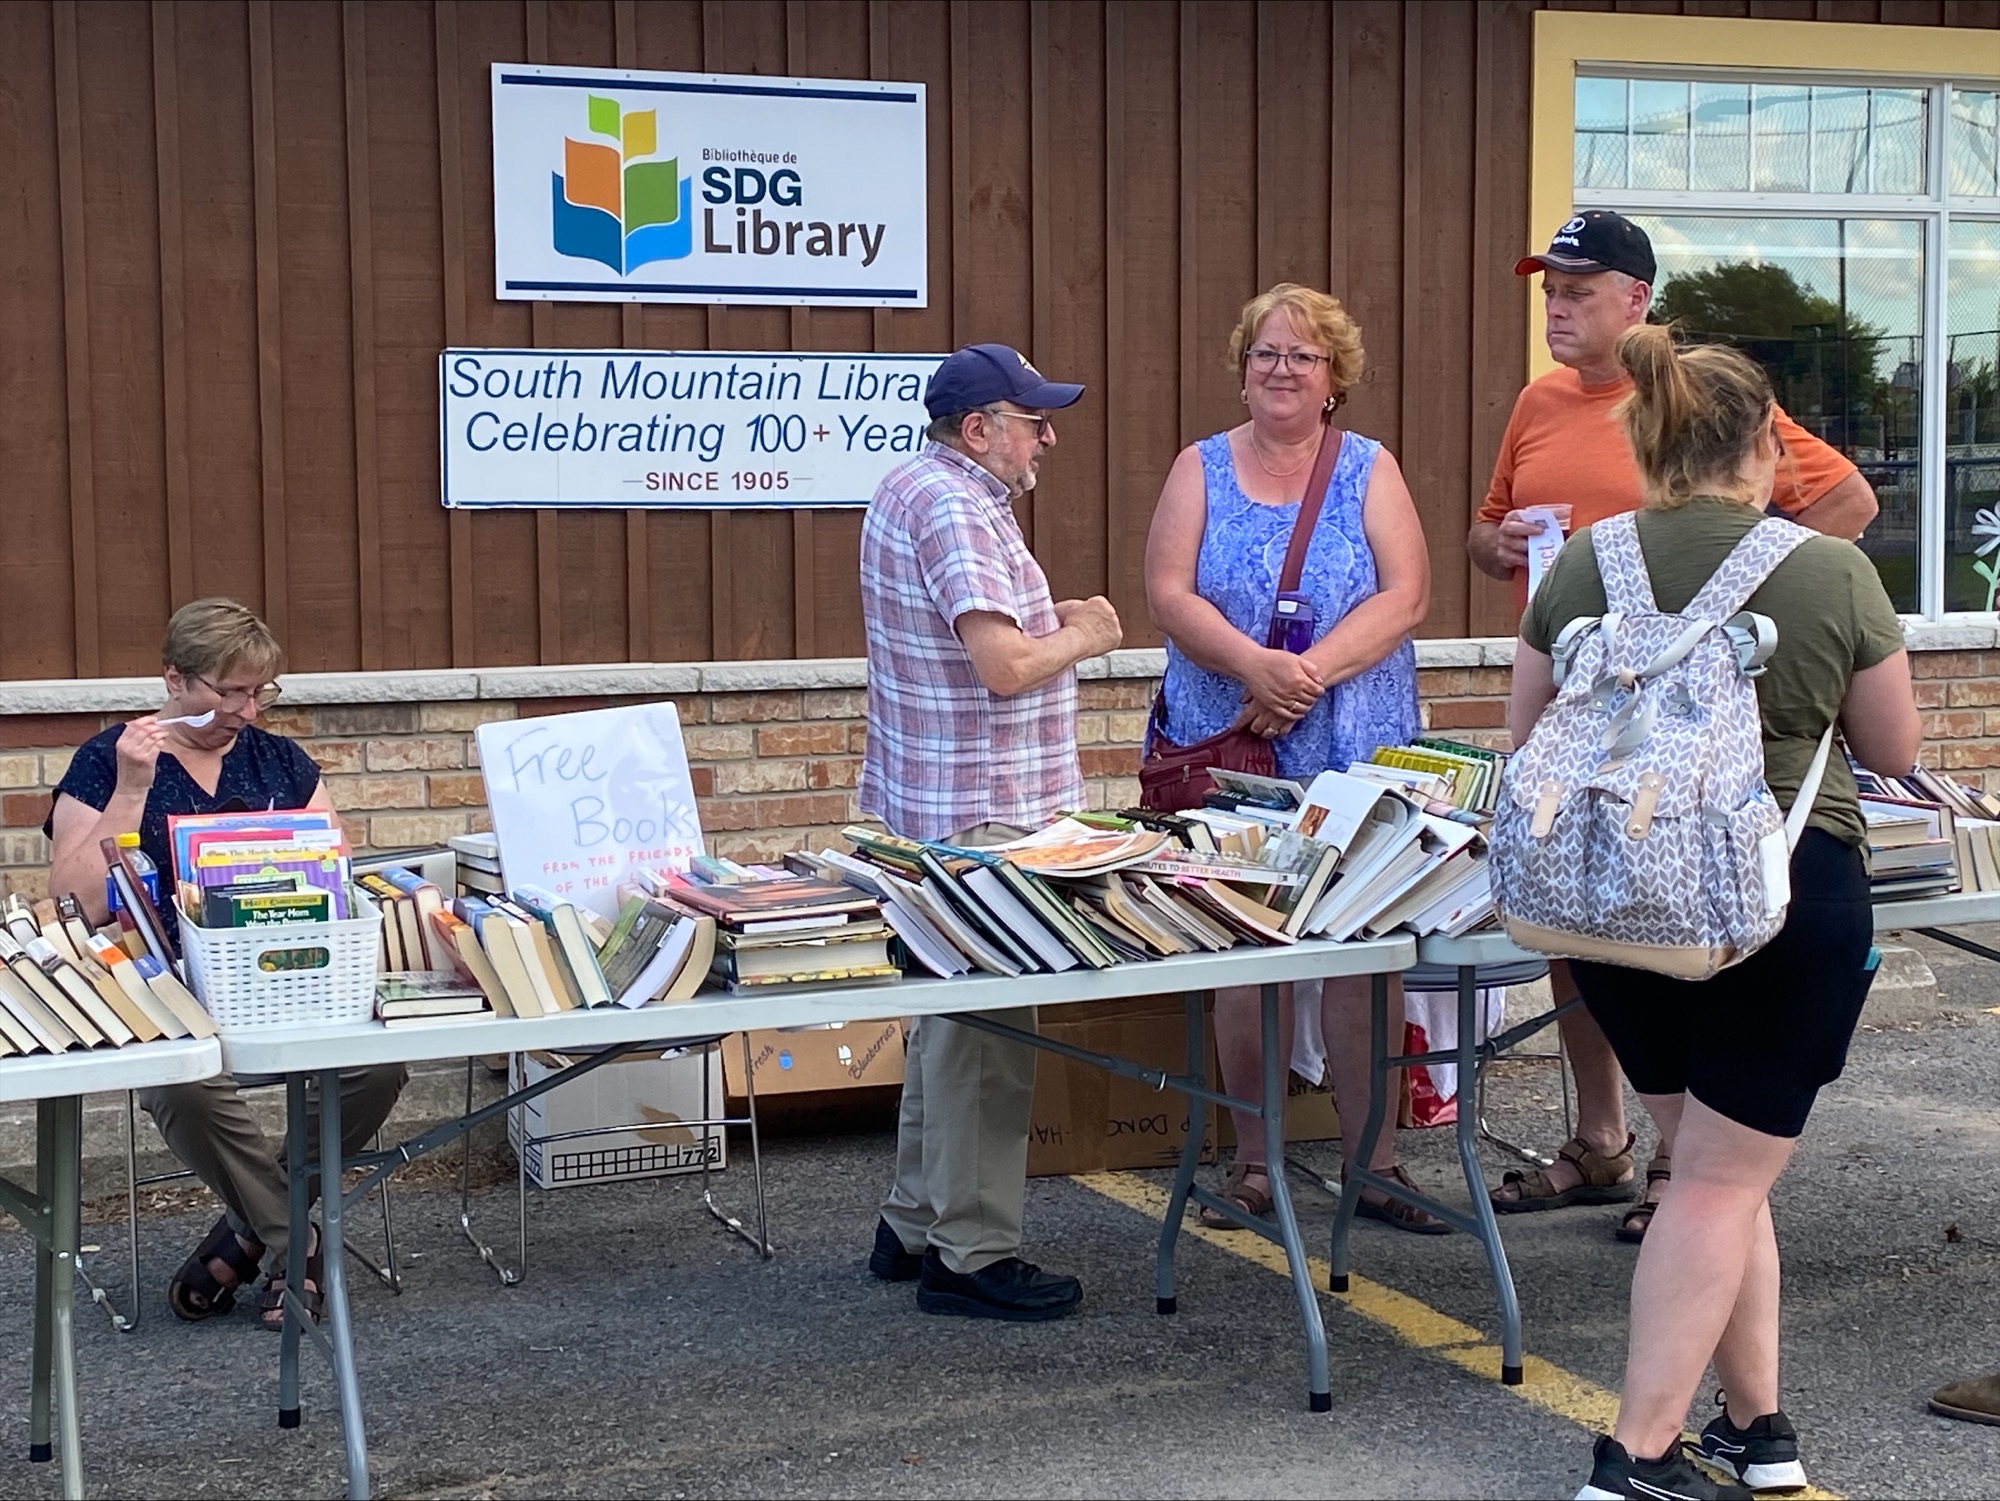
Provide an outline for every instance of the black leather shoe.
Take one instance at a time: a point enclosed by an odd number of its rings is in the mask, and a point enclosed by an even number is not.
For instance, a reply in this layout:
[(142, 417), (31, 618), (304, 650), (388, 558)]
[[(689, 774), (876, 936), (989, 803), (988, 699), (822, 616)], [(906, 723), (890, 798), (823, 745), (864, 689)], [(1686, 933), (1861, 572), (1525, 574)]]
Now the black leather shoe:
[(1062, 1317), (1078, 1309), (1084, 1296), (1079, 1280), (1073, 1277), (1053, 1275), (1017, 1258), (1007, 1258), (968, 1275), (952, 1272), (933, 1248), (924, 1253), (916, 1301), (923, 1312), (1015, 1321), (1043, 1321)]
[(869, 1271), (878, 1279), (890, 1282), (906, 1282), (919, 1278), (924, 1260), (923, 1254), (908, 1251), (885, 1219), (878, 1219), (874, 1246), (868, 1261)]

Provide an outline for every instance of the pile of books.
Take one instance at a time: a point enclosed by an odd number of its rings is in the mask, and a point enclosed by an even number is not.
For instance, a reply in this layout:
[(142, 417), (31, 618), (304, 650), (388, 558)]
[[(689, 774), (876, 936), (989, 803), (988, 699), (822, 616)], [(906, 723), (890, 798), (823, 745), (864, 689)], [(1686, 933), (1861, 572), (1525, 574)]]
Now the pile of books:
[(2000, 797), (1956, 782), (1924, 767), (1900, 777), (1887, 777), (1856, 767), (1854, 772), (1868, 833), (1872, 895), (1879, 900), (1919, 898), (1957, 891), (1976, 893), (2000, 891)]
[(621, 892), (618, 919), (609, 923), (595, 912), (535, 885), (518, 885), (506, 896), (461, 896), (449, 902), (419, 878), (405, 895), (421, 915), (420, 949), (401, 954), (413, 972), (434, 977), (427, 987), (413, 987), (407, 973), (386, 972), (378, 986), (378, 1014), (387, 1024), (448, 1016), (447, 998), (477, 992), (481, 1003), (468, 1008), (471, 1014), (536, 1017), (578, 1009), (613, 1006), (634, 1008), (656, 1001), (678, 1001), (692, 996), (705, 978), (716, 935), (713, 920), (637, 883)]
[(1493, 918), (1483, 837), (1472, 822), (1425, 811), (1396, 787), (1365, 776), (1327, 772), (1309, 785), (1224, 772), (1208, 806), (1169, 816), (1139, 811), (1067, 817), (1016, 843), (978, 850), (907, 840), (859, 825), (841, 831), (854, 850), (797, 855), (787, 862), (803, 874), (848, 885), (875, 898), (912, 964), (939, 976), (1056, 972), (1243, 946), (1291, 944), (1305, 938), (1373, 938), (1397, 930), (1461, 934)]
[(667, 895), (683, 906), (712, 917), (717, 929), (709, 976), (728, 991), (765, 993), (825, 984), (851, 985), (893, 983), (903, 974), (890, 951), (892, 935), (878, 897), (845, 882), (817, 875), (697, 856), (686, 873), (667, 877)]
[(163, 1039), (205, 1038), (216, 1034), (210, 1018), (171, 967), (140, 946), (136, 953), (109, 938), (90, 931), (75, 895), (31, 903), (17, 893), (0, 910), (0, 1057), (138, 1045)]

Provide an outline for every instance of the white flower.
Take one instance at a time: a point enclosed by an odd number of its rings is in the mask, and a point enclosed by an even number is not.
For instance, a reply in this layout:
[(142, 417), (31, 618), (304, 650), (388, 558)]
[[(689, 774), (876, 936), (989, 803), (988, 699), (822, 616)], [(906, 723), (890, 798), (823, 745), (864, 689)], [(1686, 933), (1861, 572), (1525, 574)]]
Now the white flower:
[(2000, 547), (2000, 515), (1994, 508), (1982, 508), (1976, 514), (1972, 528), (1972, 535), (1978, 544), (1975, 548), (1975, 556), (1984, 556)]

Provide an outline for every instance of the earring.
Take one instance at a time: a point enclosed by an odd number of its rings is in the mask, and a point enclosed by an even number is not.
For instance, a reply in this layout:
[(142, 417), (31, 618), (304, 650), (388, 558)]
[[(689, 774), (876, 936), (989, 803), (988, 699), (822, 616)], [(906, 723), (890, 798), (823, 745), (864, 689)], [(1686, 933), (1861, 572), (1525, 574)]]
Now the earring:
[(1330, 419), (1346, 401), (1346, 392), (1338, 391), (1329, 395), (1323, 407), (1323, 414), (1325, 418)]
[(1247, 387), (1239, 391), (1239, 398), (1242, 403), (1247, 406), (1248, 402)]

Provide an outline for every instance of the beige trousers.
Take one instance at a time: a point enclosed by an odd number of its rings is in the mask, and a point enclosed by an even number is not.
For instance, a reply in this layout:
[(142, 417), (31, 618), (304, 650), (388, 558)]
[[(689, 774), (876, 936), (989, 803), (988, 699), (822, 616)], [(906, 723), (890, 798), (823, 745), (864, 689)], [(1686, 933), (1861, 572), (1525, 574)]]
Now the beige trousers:
[[(968, 1274), (1018, 1254), (1022, 1233), (1028, 1136), (1035, 1071), (1035, 1049), (940, 1017), (916, 1018), (908, 1036), (894, 1183), (880, 1213), (908, 1251), (934, 1247), (949, 1270)], [(1008, 841), (1021, 831), (987, 823), (953, 836), (950, 842), (973, 848)], [(982, 1013), (998, 1024), (1035, 1031), (1036, 1011), (1030, 1007)]]
[[(289, 1236), (289, 1194), (284, 1141), (273, 1143), (263, 1133), (242, 1094), (243, 1084), (227, 1074), (202, 1081), (139, 1091), (139, 1100), (175, 1157), (225, 1202), (229, 1226), (239, 1235), (262, 1243), (267, 1248), (262, 1264), (266, 1275), (283, 1277)], [(364, 1151), (393, 1108), (409, 1074), (401, 1064), (341, 1071), (342, 1154)], [(317, 1158), (319, 1130), (317, 1078), (308, 1082), (307, 1158)], [(320, 1188), (316, 1176), (307, 1190), (315, 1201)]]

